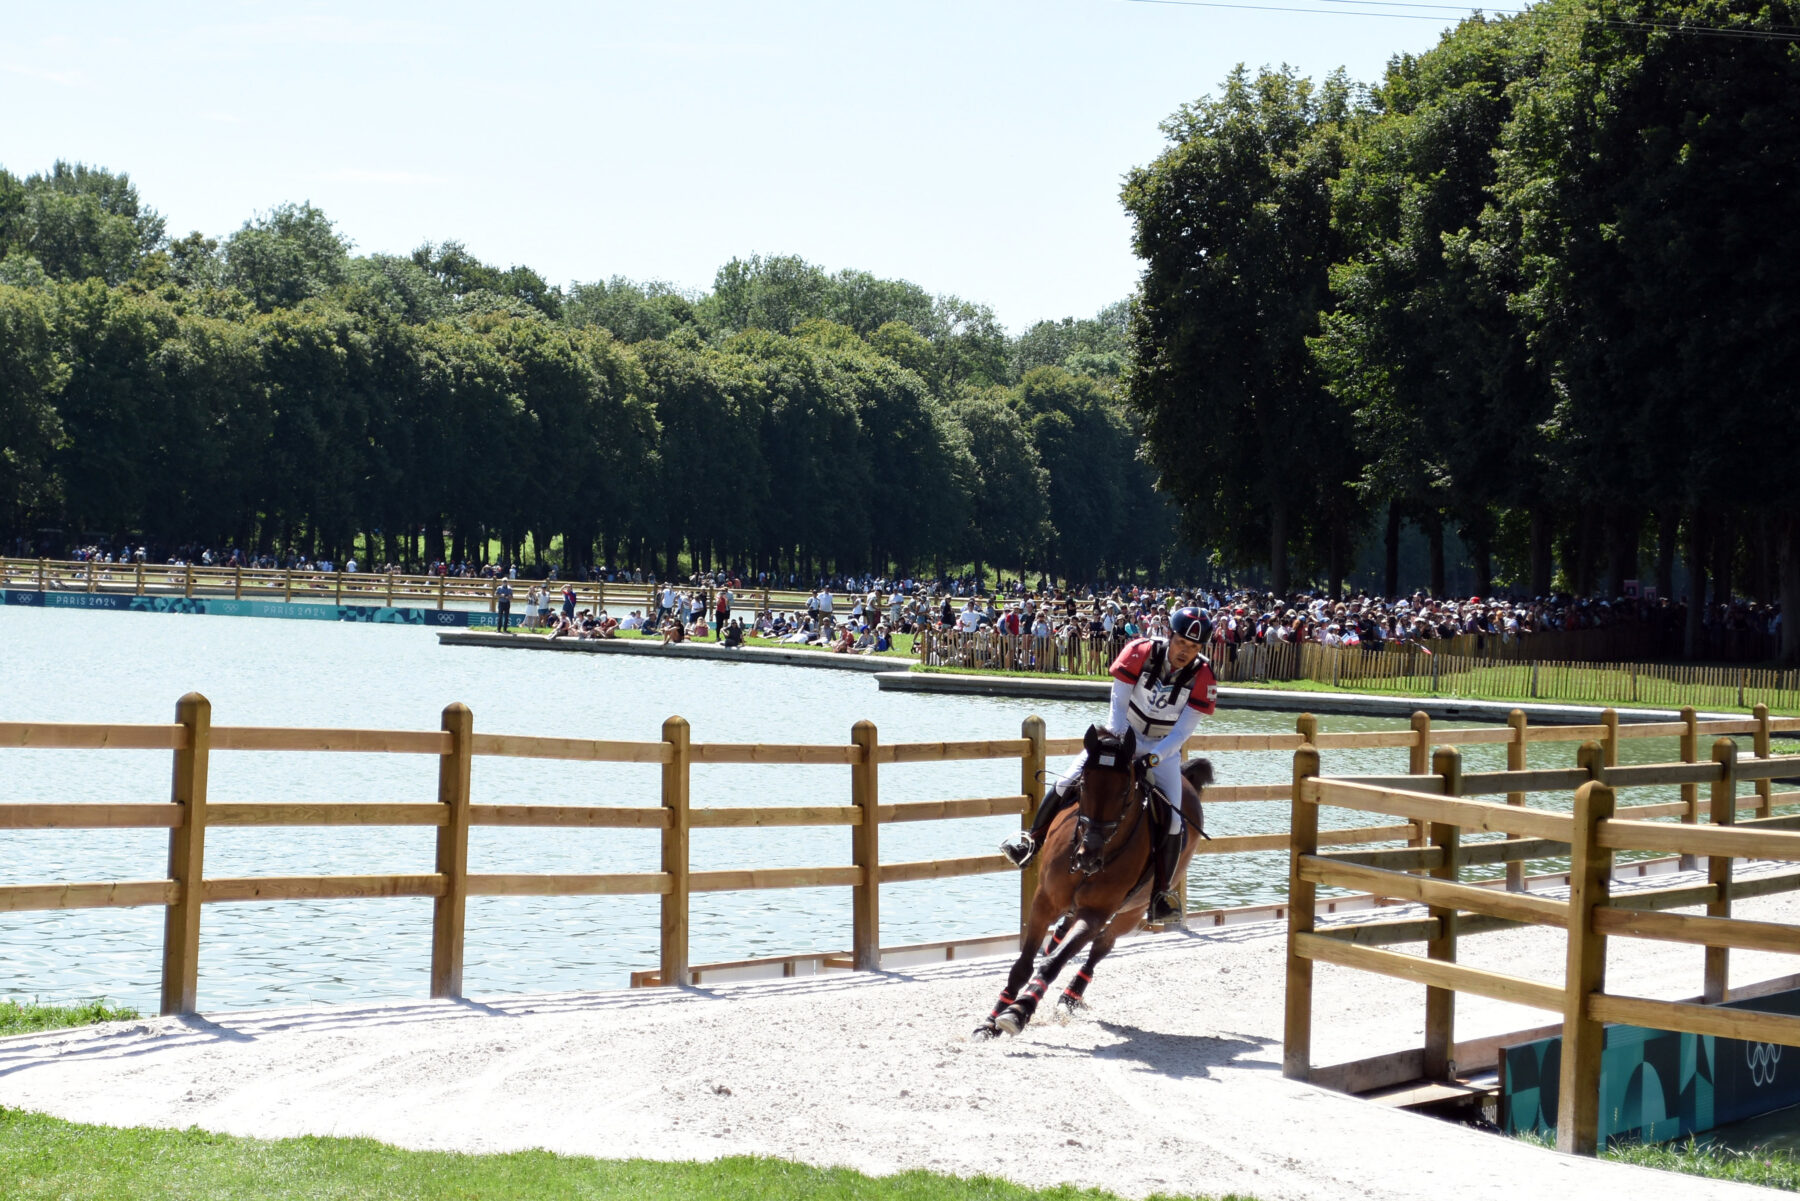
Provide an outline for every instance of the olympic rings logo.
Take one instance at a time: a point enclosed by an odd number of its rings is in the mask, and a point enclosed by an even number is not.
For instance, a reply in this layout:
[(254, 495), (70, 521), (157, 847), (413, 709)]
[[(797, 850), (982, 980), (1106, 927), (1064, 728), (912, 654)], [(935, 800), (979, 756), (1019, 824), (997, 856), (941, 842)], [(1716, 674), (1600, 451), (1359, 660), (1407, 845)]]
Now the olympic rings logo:
[(1745, 1054), (1754, 1085), (1761, 1086), (1773, 1083), (1776, 1079), (1777, 1067), (1783, 1049), (1778, 1045), (1767, 1043), (1747, 1043)]

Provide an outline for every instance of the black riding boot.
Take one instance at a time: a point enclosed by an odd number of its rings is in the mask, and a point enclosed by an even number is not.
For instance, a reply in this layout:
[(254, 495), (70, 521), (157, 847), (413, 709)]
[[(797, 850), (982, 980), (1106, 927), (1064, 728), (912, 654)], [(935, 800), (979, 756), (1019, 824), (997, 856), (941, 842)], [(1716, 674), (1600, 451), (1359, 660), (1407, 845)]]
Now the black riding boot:
[(1072, 773), (1059, 781), (1048, 793), (1040, 806), (1030, 829), (1002, 842), (999, 847), (1002, 854), (1017, 867), (1022, 869), (1029, 864), (1041, 846), (1046, 833), (1055, 816), (1070, 804), (1078, 794), (1079, 773)]
[(1145, 919), (1148, 923), (1165, 923), (1184, 917), (1179, 896), (1171, 886), (1185, 837), (1185, 830), (1170, 834), (1164, 826), (1152, 848), (1154, 871), (1150, 902)]

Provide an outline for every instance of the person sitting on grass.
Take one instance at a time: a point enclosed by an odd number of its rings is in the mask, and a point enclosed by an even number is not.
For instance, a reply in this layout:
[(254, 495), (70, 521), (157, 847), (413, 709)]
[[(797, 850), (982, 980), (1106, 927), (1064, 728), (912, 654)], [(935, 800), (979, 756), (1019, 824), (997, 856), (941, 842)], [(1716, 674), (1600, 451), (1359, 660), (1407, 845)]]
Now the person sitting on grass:
[(873, 652), (875, 645), (874, 633), (869, 626), (863, 625), (857, 637), (853, 649), (858, 654), (869, 654)]
[(892, 633), (888, 623), (884, 621), (877, 625), (875, 630), (872, 649), (863, 653), (878, 654), (893, 650)]
[(603, 639), (612, 639), (617, 638), (621, 623), (602, 610), (595, 631), (595, 637)]
[(837, 635), (830, 645), (831, 653), (851, 653), (855, 648), (855, 635), (847, 623)]
[(727, 623), (721, 639), (722, 644), (729, 648), (742, 647), (744, 640), (744, 626), (741, 618), (735, 616)]
[(709, 627), (702, 612), (696, 609), (690, 626), (688, 630), (688, 637), (702, 639), (709, 633)]
[(662, 645), (678, 644), (684, 641), (686, 636), (686, 628), (678, 616), (672, 615), (662, 623)]

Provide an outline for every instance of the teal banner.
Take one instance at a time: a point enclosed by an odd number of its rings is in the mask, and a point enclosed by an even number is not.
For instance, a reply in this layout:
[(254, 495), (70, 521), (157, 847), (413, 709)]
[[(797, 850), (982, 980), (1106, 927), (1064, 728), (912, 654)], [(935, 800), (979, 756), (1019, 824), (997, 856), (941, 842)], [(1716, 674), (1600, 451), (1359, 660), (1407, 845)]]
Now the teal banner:
[(355, 622), (391, 623), (443, 627), (491, 627), (496, 624), (494, 614), (455, 609), (433, 609), (198, 597), (151, 596), (0, 589), (0, 604), (57, 608)]
[[(1664, 1142), (1800, 1103), (1800, 1065), (1781, 1063), (1783, 1048), (1778, 1045), (1617, 1025), (1605, 1027), (1601, 1074), (1600, 1137), (1613, 1142)], [(1555, 1135), (1562, 1039), (1554, 1037), (1506, 1048), (1501, 1053), (1500, 1125), (1505, 1132)], [(1800, 1016), (1800, 989), (1727, 1004), (1723, 1007)]]

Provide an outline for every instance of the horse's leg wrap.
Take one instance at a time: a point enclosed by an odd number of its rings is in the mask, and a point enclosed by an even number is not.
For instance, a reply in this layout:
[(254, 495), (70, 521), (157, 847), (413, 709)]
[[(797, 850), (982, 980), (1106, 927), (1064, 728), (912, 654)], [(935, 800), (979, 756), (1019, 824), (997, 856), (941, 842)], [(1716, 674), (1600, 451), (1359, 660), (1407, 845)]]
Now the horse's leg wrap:
[(1085, 966), (1076, 975), (1069, 985), (1064, 990), (1062, 994), (1062, 1001), (1072, 1008), (1077, 1007), (1081, 1004), (1085, 989), (1092, 980), (1091, 971)]
[(997, 1016), (1015, 1000), (1013, 993), (1009, 988), (1001, 992), (996, 1003), (988, 1016), (990, 1020)]
[(1029, 1022), (1050, 985), (1069, 960), (1088, 943), (1093, 927), (1088, 919), (1077, 919), (1069, 928), (1061, 944), (1032, 977), (1029, 984), (1011, 1005), (998, 1018), (999, 1027), (1015, 1033)]

